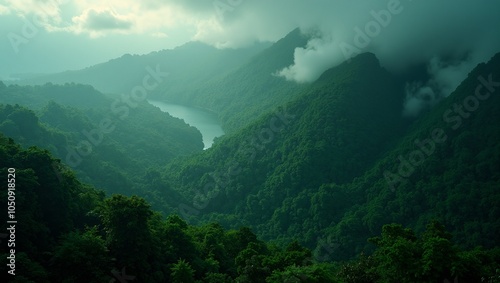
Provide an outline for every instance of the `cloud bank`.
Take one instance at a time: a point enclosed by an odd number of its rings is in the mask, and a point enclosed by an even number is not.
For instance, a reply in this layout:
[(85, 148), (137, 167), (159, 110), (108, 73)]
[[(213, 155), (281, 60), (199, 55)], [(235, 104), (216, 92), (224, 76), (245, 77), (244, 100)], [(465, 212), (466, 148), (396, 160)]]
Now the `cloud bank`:
[(146, 36), (153, 40), (166, 37), (171, 41), (183, 39), (198, 40), (220, 48), (235, 48), (249, 45), (257, 41), (276, 41), (297, 27), (312, 37), (306, 47), (296, 49), (293, 64), (275, 72), (286, 79), (303, 83), (314, 81), (326, 70), (361, 52), (374, 52), (383, 66), (394, 72), (399, 72), (419, 64), (427, 64), (431, 80), (420, 82), (409, 82), (408, 91), (409, 101), (431, 91), (437, 96), (445, 96), (468, 71), (479, 62), (484, 61), (500, 50), (500, 38), (498, 30), (500, 23), (500, 2), (495, 0), (465, 1), (360, 0), (356, 1), (307, 0), (212, 0), (208, 1), (190, 0), (43, 0), (5, 0), (0, 6), (0, 15), (19, 15), (26, 18), (36, 15), (41, 27), (48, 32), (84, 36), (101, 39), (115, 35), (125, 35), (145, 40)]
[[(326, 70), (362, 52), (371, 52), (376, 54), (383, 66), (395, 73), (404, 72), (415, 66), (426, 64), (428, 77), (425, 81), (408, 82), (406, 88), (407, 97), (403, 114), (410, 117), (415, 116), (434, 105), (441, 99), (449, 95), (478, 63), (486, 61), (497, 52), (500, 52), (500, 33), (497, 29), (500, 25), (500, 2), (492, 0), (476, 1), (423, 1), (401, 0), (319, 1), (279, 0), (270, 3), (262, 0), (247, 1), (223, 1), (231, 7), (222, 10), (223, 16), (211, 24), (199, 28), (194, 38), (221, 47), (241, 46), (256, 40), (275, 40), (298, 25), (303, 32), (310, 35), (311, 39), (304, 48), (296, 48), (294, 55), (294, 64), (275, 72), (288, 80), (305, 83), (314, 81)], [(185, 9), (191, 9), (191, 4), (186, 4)]]
[(305, 33), (310, 35), (311, 39), (304, 48), (295, 48), (293, 64), (281, 70), (276, 70), (276, 74), (288, 80), (305, 83), (314, 81), (326, 70), (362, 52), (371, 52), (376, 54), (383, 66), (395, 73), (404, 72), (415, 66), (426, 64), (428, 76), (426, 81), (407, 82), (406, 90), (407, 98), (404, 111), (404, 116), (415, 116), (450, 94), (478, 63), (486, 61), (497, 52), (500, 52), (500, 33), (497, 29), (500, 25), (500, 2), (492, 0), (476, 1), (453, 1), (449, 0), (437, 1), (387, 0), (334, 1), (320, 0), (316, 1), (282, 0), (271, 1), (257, 0), (221, 0), (200, 6), (194, 1), (179, 1), (174, 1), (186, 10), (208, 17), (206, 21), (202, 21), (193, 38), (220, 47), (236, 47), (246, 45), (258, 40), (276, 40), (298, 26)]

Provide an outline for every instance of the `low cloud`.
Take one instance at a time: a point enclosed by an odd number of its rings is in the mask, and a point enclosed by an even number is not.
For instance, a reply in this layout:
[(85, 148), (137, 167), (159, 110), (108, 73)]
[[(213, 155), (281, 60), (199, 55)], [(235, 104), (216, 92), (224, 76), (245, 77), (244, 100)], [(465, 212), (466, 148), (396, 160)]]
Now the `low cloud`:
[(10, 9), (8, 7), (1, 5), (0, 6), (0, 15), (5, 15), (10, 14)]
[[(306, 48), (295, 49), (294, 64), (277, 72), (288, 80), (294, 80), (298, 82), (313, 81), (324, 71), (360, 53), (367, 52), (375, 53), (383, 66), (396, 73), (403, 72), (413, 65), (428, 64), (428, 71), (431, 78), (428, 82), (420, 82), (422, 90), (414, 89), (414, 82), (410, 82), (414, 94), (422, 95), (432, 89), (437, 99), (447, 96), (476, 64), (489, 59), (493, 54), (500, 51), (500, 40), (497, 29), (500, 24), (500, 19), (493, 11), (500, 9), (500, 3), (495, 1), (473, 2), (457, 2), (445, 1), (427, 2), (384, 0), (376, 0), (369, 3), (365, 1), (340, 5), (334, 3), (321, 7), (330, 12), (329, 18), (321, 18), (322, 13), (317, 11), (317, 18), (301, 24), (302, 31), (316, 25), (321, 32), (315, 34)], [(464, 59), (463, 54), (471, 54)]]
[(478, 63), (488, 61), (492, 53), (500, 52), (499, 50), (487, 52), (480, 47), (471, 53), (466, 54), (466, 56), (446, 57), (447, 59), (439, 57), (433, 57), (427, 65), (427, 72), (429, 79), (424, 82), (419, 81), (409, 82), (406, 85), (406, 100), (404, 105), (403, 116), (408, 117), (414, 117), (431, 108), (441, 100), (449, 96), (459, 85), (467, 77), (469, 73)]
[(435, 105), (439, 100), (435, 91), (431, 87), (427, 86), (423, 86), (418, 83), (407, 83), (405, 88), (406, 98), (403, 111), (403, 116), (405, 117), (412, 118), (418, 116), (419, 114)]
[(294, 52), (294, 64), (277, 72), (276, 75), (281, 76), (291, 81), (296, 81), (300, 83), (310, 82), (315, 80), (325, 71), (335, 65), (341, 63), (344, 59), (342, 55), (338, 53), (338, 43), (329, 38), (315, 38), (310, 40), (305, 48), (296, 48)]
[(84, 14), (80, 17), (75, 18), (75, 22), (80, 23), (83, 28), (93, 31), (110, 30), (126, 30), (131, 28), (133, 24), (132, 21), (119, 16), (108, 10), (106, 11), (98, 11), (91, 9)]
[(108, 9), (87, 9), (80, 15), (72, 18), (73, 25), (67, 28), (69, 30), (75, 33), (86, 33), (95, 38), (102, 36), (109, 32), (126, 32), (133, 28), (134, 23), (132, 19), (119, 15), (113, 11)]
[[(142, 1), (126, 0), (6, 0), (0, 7), (0, 13), (9, 13), (31, 19), (33, 14), (37, 14), (42, 27), (51, 32), (65, 32), (73, 34), (87, 34), (95, 38), (117, 33), (139, 36), (143, 39), (157, 40), (168, 33), (168, 44), (180, 44), (188, 40), (197, 40), (221, 48), (234, 48), (247, 46), (259, 41), (276, 41), (297, 27), (312, 36), (306, 47), (295, 49), (293, 64), (275, 72), (286, 79), (301, 82), (314, 81), (326, 70), (359, 53), (372, 52), (378, 57), (382, 66), (395, 73), (402, 72), (415, 65), (429, 65), (429, 75), (435, 79), (423, 82), (408, 82), (414, 93), (422, 93), (412, 86), (429, 87), (440, 96), (453, 88), (453, 84), (441, 82), (451, 80), (456, 81), (460, 74), (465, 74), (478, 63), (487, 60), (500, 49), (500, 38), (498, 34), (500, 2), (496, 0), (472, 1), (453, 1), (369, 0), (345, 1), (317, 0), (313, 1), (295, 0), (219, 0), (209, 1), (187, 0), (146, 0)], [(432, 68), (432, 59), (442, 63), (438, 72)], [(436, 86), (442, 86), (443, 90), (437, 90)], [(465, 60), (463, 54), (470, 54)]]

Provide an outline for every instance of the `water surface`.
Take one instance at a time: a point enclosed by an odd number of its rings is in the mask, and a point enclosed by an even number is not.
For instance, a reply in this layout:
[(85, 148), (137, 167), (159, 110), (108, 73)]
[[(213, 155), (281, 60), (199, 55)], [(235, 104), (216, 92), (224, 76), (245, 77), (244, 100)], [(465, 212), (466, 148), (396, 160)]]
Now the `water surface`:
[(197, 128), (201, 133), (203, 138), (204, 150), (212, 146), (214, 138), (224, 135), (224, 132), (221, 127), (221, 124), (216, 114), (202, 109), (175, 104), (163, 102), (152, 100), (148, 100), (149, 103), (159, 108), (164, 112), (168, 112), (171, 116), (182, 119), (188, 124)]

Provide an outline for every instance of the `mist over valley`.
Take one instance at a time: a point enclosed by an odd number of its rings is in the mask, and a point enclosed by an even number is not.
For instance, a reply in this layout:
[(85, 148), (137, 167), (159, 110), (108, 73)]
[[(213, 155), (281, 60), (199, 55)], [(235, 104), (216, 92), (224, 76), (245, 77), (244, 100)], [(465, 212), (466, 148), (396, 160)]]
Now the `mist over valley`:
[(0, 167), (3, 178), (0, 201), (4, 216), (0, 232), (1, 271), (13, 282), (471, 282), (500, 282), (500, 116), (500, 64), (499, 3), (492, 0), (473, 2), (391, 0), (333, 1), (176, 1), (28, 1), (0, 2), (0, 29), (3, 34), (0, 57)]

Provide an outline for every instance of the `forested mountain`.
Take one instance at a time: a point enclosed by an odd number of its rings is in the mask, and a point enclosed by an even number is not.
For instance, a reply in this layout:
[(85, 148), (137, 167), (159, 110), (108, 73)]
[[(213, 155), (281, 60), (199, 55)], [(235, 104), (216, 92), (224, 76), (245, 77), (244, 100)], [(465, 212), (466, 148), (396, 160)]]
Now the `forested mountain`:
[(428, 114), (420, 119), (392, 150), (378, 161), (376, 165), (361, 177), (340, 189), (348, 193), (349, 198), (356, 200), (348, 210), (344, 211), (345, 215), (330, 231), (342, 242), (362, 242), (365, 234), (375, 234), (379, 232), (378, 225), (389, 222), (403, 223), (421, 231), (430, 219), (439, 219), (452, 233), (457, 242), (466, 247), (471, 247), (478, 244), (488, 247), (498, 246), (498, 235), (500, 228), (498, 205), (499, 201), (500, 163), (500, 100), (499, 92), (500, 63), (500, 52), (487, 63), (479, 64), (448, 98), (443, 101)]
[[(238, 214), (249, 215), (240, 220), (252, 219), (260, 223), (268, 221), (275, 212), (276, 200), (283, 201), (289, 197), (293, 198), (307, 189), (315, 189), (322, 184), (332, 182), (345, 183), (363, 174), (388, 147), (402, 129), (400, 116), (403, 102), (400, 87), (380, 65), (373, 54), (363, 54), (350, 62), (328, 71), (296, 100), (265, 116), (255, 123), (223, 141), (205, 153), (182, 162), (174, 162), (167, 170), (173, 174), (172, 179), (179, 180), (177, 186), (184, 192), (189, 192), (193, 188), (202, 188), (211, 182), (219, 183), (214, 191), (220, 192), (217, 197), (208, 201), (204, 199), (214, 192), (192, 192), (196, 202), (208, 203), (203, 214), (213, 209), (217, 212), (232, 212), (236, 207)], [(237, 200), (242, 203), (235, 206), (233, 200)]]
[(196, 42), (189, 43), (171, 50), (165, 50), (141, 56), (135, 55), (125, 55), (119, 58), (81, 70), (43, 76), (20, 81), (19, 84), (43, 84), (49, 82), (57, 84), (68, 83), (78, 83), (89, 84), (103, 92), (129, 94), (135, 86), (142, 85), (145, 76), (154, 76), (155, 72), (162, 76), (161, 81), (148, 94), (148, 98), (183, 104), (207, 109), (219, 114), (224, 129), (231, 132), (241, 128), (272, 109), (293, 99), (295, 94), (305, 86), (286, 81), (274, 74), (283, 68), (292, 64), (295, 47), (305, 47), (308, 37), (300, 33), (300, 29), (296, 29), (282, 39), (271, 45), (262, 43), (246, 49), (234, 49), (221, 50)]
[(237, 69), (223, 77), (213, 79), (197, 86), (188, 88), (183, 92), (164, 91), (163, 85), (168, 85), (167, 81), (153, 91), (152, 97), (200, 107), (207, 108), (219, 114), (224, 129), (229, 132), (233, 132), (250, 123), (276, 107), (294, 99), (295, 95), (302, 89), (307, 88), (309, 85), (299, 85), (293, 82), (289, 82), (274, 74), (293, 63), (294, 53), (295, 48), (305, 46), (309, 37), (300, 33), (300, 29), (295, 29), (283, 38), (251, 58)]
[[(176, 206), (178, 199), (165, 183), (158, 179), (155, 168), (179, 156), (186, 156), (203, 150), (202, 136), (198, 130), (144, 102), (139, 103), (134, 107), (128, 107), (125, 103), (117, 104), (118, 111), (113, 111), (114, 100), (105, 96), (89, 86), (69, 84), (63, 86), (47, 84), (43, 86), (1, 86), (0, 91), (0, 100), (12, 104), (0, 105), (0, 131), (6, 135), (13, 138), (25, 147), (36, 145), (47, 149), (69, 167), (73, 168), (81, 179), (102, 189), (109, 193), (139, 194), (145, 196), (158, 206), (167, 211)], [(163, 197), (156, 197), (160, 190)]]
[[(394, 74), (383, 67), (374, 53), (363, 53), (325, 71), (314, 83), (297, 83), (276, 75), (277, 71), (296, 63), (295, 48), (309, 46), (310, 38), (297, 29), (274, 43), (260, 43), (246, 49), (220, 50), (198, 42), (144, 55), (127, 55), (85, 69), (44, 76), (6, 85), (0, 81), (0, 169), (6, 174), (15, 169), (16, 179), (0, 192), (4, 208), (15, 194), (18, 221), (17, 282), (110, 282), (132, 277), (138, 282), (447, 282), (500, 282), (500, 207), (500, 96), (500, 53), (474, 68), (454, 91), (416, 119), (403, 118), (409, 79), (432, 79), (423, 64), (409, 68), (407, 73)], [(220, 116), (226, 135), (217, 139), (213, 146), (204, 151), (201, 131), (147, 103), (147, 98), (206, 109)], [(0, 250), (4, 259), (10, 251)], [(2, 273), (11, 267), (3, 265)]]
[[(319, 252), (322, 244), (317, 238), (327, 234), (338, 245), (331, 257), (335, 259), (346, 259), (362, 252), (370, 252), (372, 248), (366, 241), (368, 237), (378, 234), (383, 223), (400, 222), (422, 231), (426, 222), (435, 217), (449, 227), (460, 244), (468, 247), (479, 244), (491, 247), (498, 244), (499, 219), (497, 210), (499, 174), (498, 119), (499, 96), (495, 96), (496, 79), (500, 73), (500, 55), (495, 56), (488, 64), (480, 64), (457, 89), (454, 93), (402, 135), (402, 90), (371, 54), (362, 54), (351, 61), (328, 71), (297, 99), (276, 112), (268, 115), (200, 155), (169, 165), (166, 172), (179, 192), (186, 194), (194, 201), (179, 206), (180, 211), (193, 221), (217, 221), (226, 225), (250, 225), (267, 239), (302, 239), (303, 243)], [(486, 83), (479, 98), (474, 98), (476, 87)]]
[(450, 236), (438, 222), (430, 222), (424, 234), (417, 235), (410, 229), (394, 224), (385, 226), (380, 236), (370, 240), (378, 247), (372, 256), (361, 256), (357, 261), (339, 263), (319, 263), (311, 255), (311, 251), (303, 247), (296, 241), (289, 243), (284, 249), (262, 241), (247, 226), (234, 230), (225, 230), (220, 224), (212, 223), (201, 226), (191, 226), (175, 214), (165, 217), (151, 210), (150, 205), (140, 197), (117, 195), (106, 198), (102, 192), (80, 182), (71, 171), (62, 169), (60, 161), (52, 157), (48, 151), (33, 147), (24, 150), (12, 140), (0, 135), (0, 169), (7, 174), (8, 190), (2, 190), (0, 203), (6, 208), (9, 195), (9, 207), (15, 205), (14, 224), (1, 223), (2, 230), (10, 234), (0, 233), (0, 240), (8, 239), (8, 250), (2, 241), (0, 256), (8, 261), (0, 269), (13, 282), (113, 282), (120, 281), (185, 283), (190, 282), (270, 282), (439, 282), (455, 278), (465, 279), (469, 282), (478, 282), (482, 279), (497, 283), (498, 271), (494, 269), (500, 258), (499, 249), (485, 250), (478, 248), (468, 251), (461, 250), (453, 244)]
[(154, 52), (144, 55), (135, 55), (127, 54), (115, 59), (80, 70), (71, 71), (41, 76), (23, 80), (15, 83), (26, 85), (51, 83), (58, 84), (71, 83), (90, 84), (101, 92), (110, 93), (130, 93), (134, 86), (142, 85), (144, 77), (149, 74), (148, 67), (153, 70), (168, 74), (162, 90), (174, 93), (181, 91), (186, 91), (189, 87), (211, 79), (220, 77), (247, 61), (252, 56), (268, 46), (269, 44), (261, 43), (245, 49), (229, 49), (223, 50), (198, 42), (190, 42), (173, 49)]

